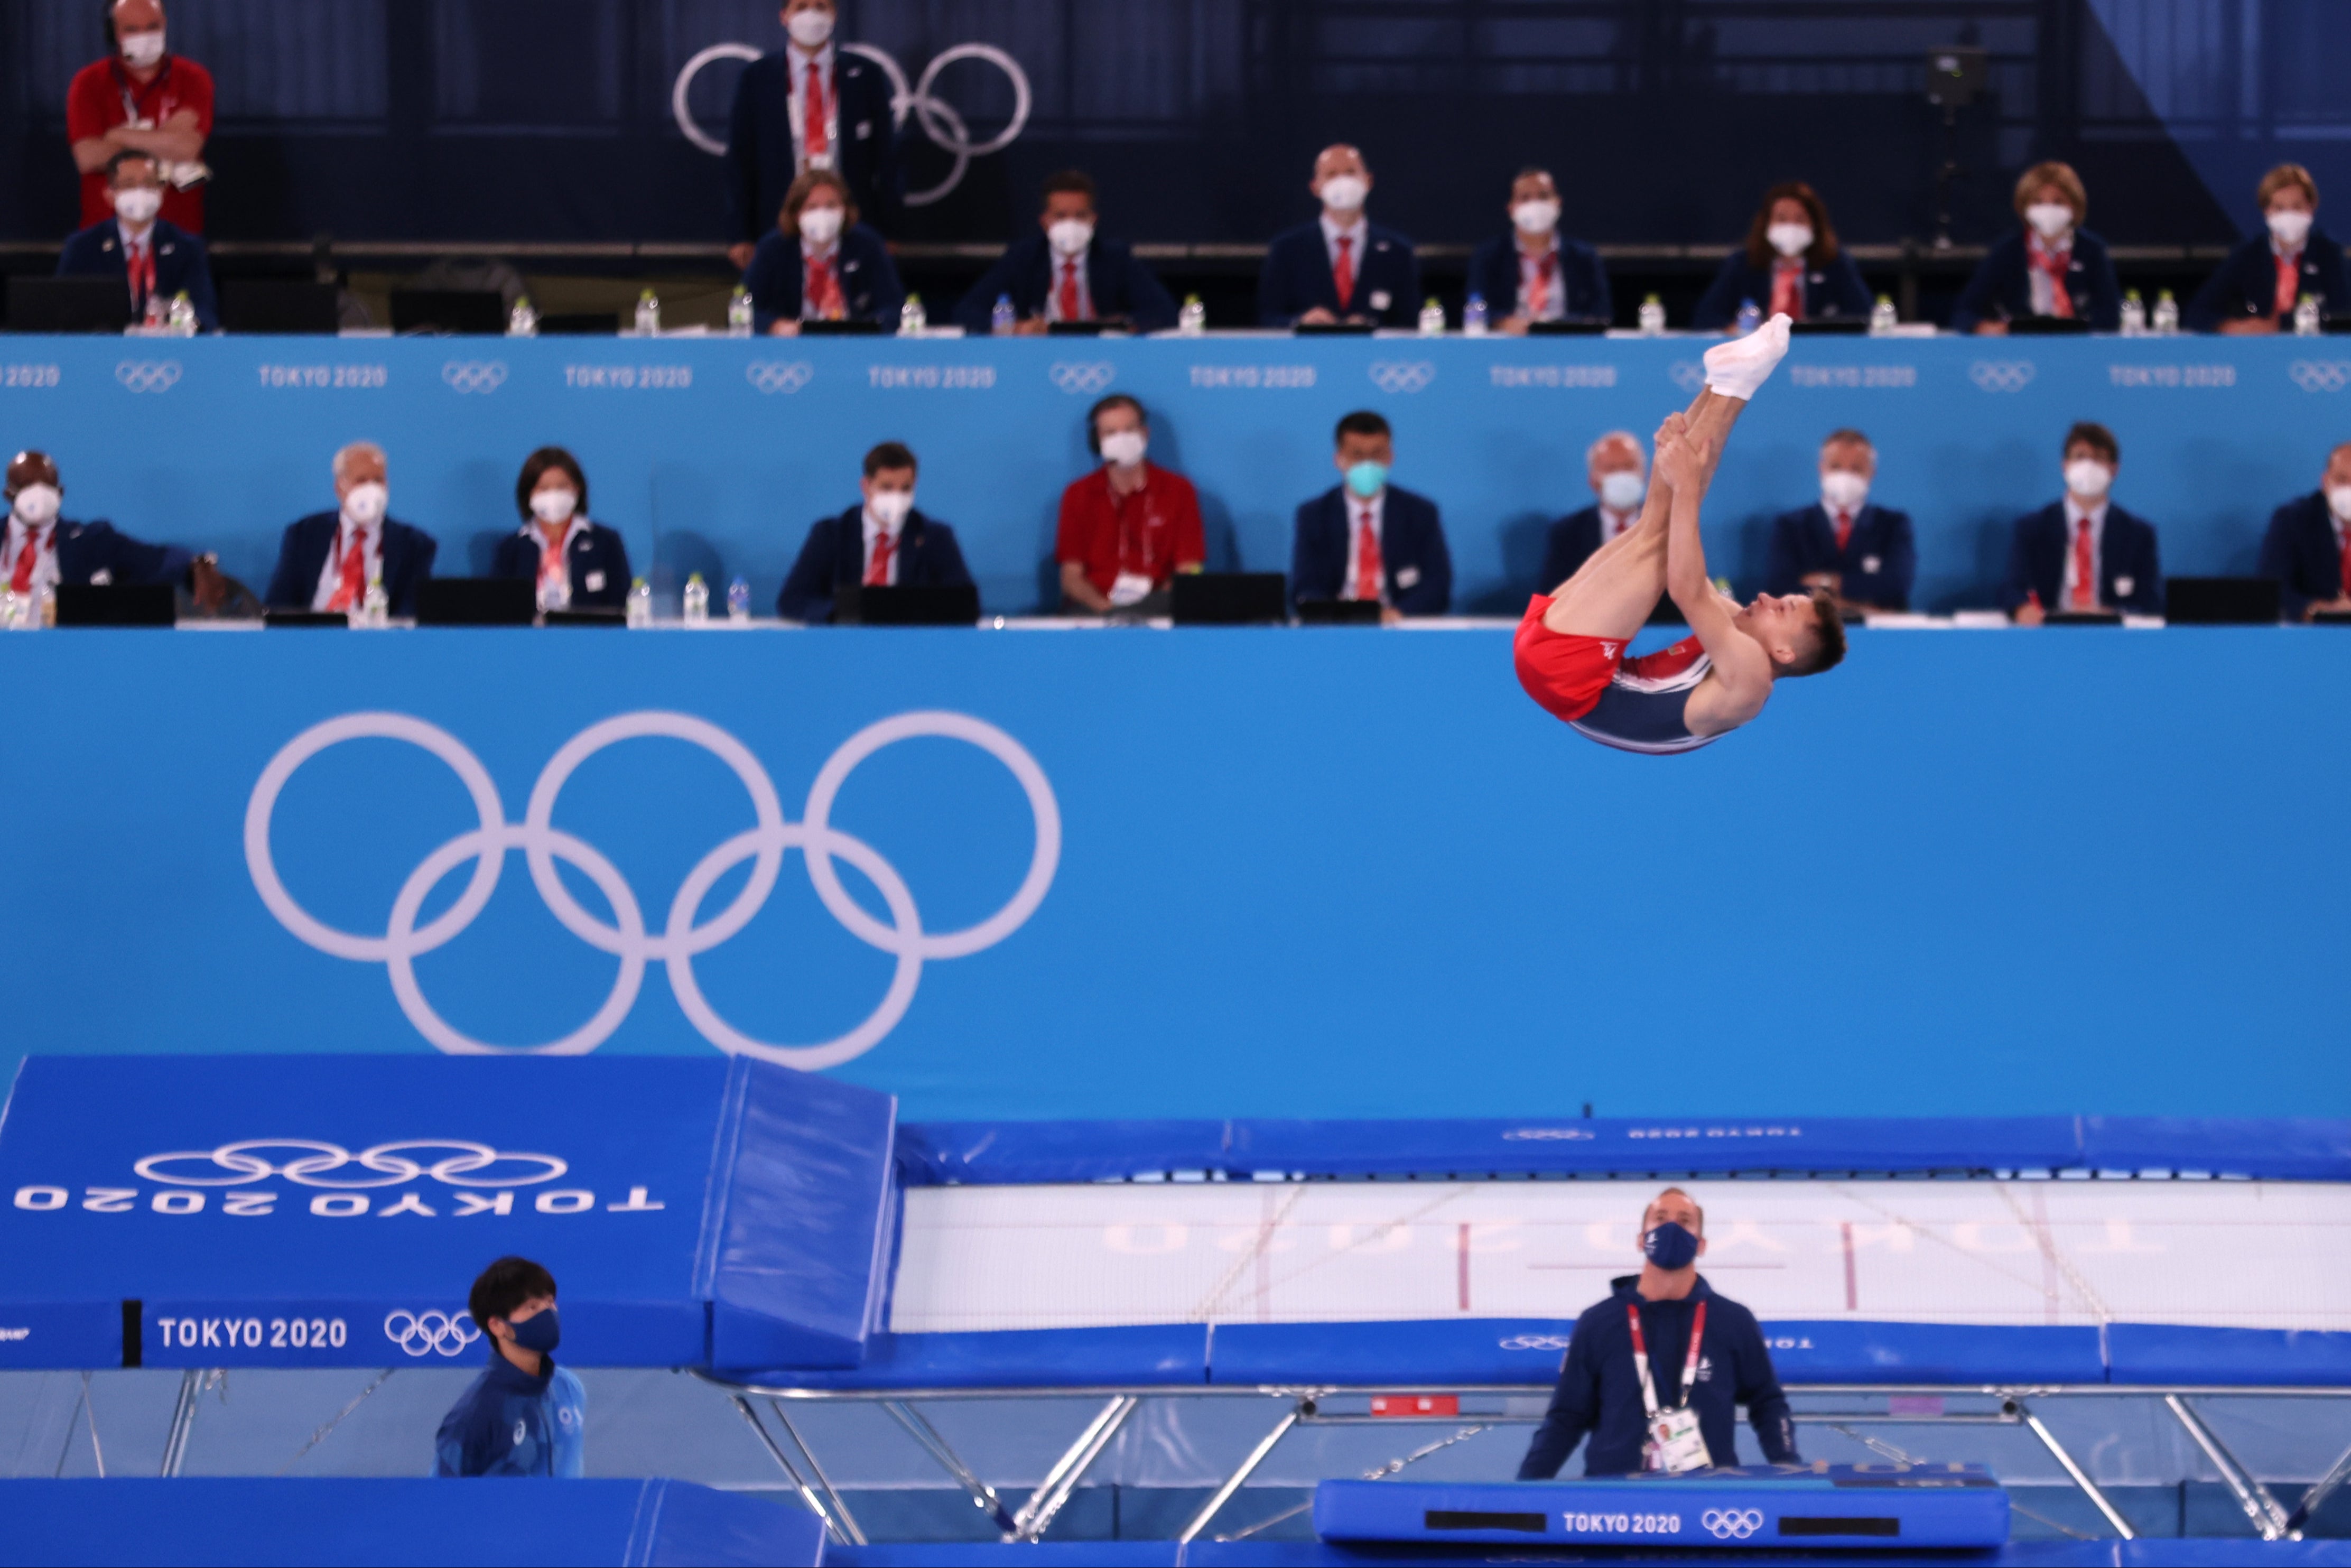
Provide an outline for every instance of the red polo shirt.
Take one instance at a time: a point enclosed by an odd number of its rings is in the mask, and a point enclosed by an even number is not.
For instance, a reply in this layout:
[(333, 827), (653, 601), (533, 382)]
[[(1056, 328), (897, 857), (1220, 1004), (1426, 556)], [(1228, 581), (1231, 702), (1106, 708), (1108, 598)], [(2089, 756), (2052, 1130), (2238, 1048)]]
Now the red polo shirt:
[(1082, 565), (1090, 583), (1106, 594), (1123, 570), (1148, 576), (1155, 586), (1166, 584), (1178, 563), (1200, 563), (1205, 558), (1204, 536), (1196, 491), (1188, 479), (1145, 461), (1143, 488), (1121, 497), (1111, 489), (1108, 465), (1101, 465), (1066, 487), (1061, 504), (1056, 550), (1057, 561)]
[[(208, 137), (214, 124), (214, 80), (204, 68), (179, 56), (166, 54), (156, 75), (142, 87), (131, 78), (118, 57), (110, 56), (83, 68), (71, 80), (67, 101), (67, 125), (69, 141), (99, 138), (115, 127), (142, 119), (157, 128), (183, 110), (193, 110), (199, 132)], [(160, 216), (188, 233), (201, 235), (204, 225), (203, 187), (182, 192), (166, 181)], [(106, 172), (102, 169), (81, 175), (81, 224), (85, 228), (114, 215)]]

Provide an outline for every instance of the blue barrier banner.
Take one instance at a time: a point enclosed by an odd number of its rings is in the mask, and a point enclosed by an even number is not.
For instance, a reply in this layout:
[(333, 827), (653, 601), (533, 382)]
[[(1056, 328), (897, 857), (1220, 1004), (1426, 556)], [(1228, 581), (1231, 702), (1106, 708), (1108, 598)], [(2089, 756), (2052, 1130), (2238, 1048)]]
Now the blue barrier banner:
[[(1373, 407), (1395, 423), (1396, 483), (1440, 504), (1457, 571), (1456, 610), (1516, 614), (1539, 589), (1546, 523), (1592, 503), (1583, 455), (1595, 436), (1620, 426), (1647, 435), (1698, 389), (1703, 339), (1323, 340), (1239, 336), (1195, 340), (513, 340), (243, 339), (134, 340), (11, 337), (0, 350), (0, 426), (9, 448), (45, 447), (62, 463), (68, 517), (107, 517), (133, 535), (218, 549), (225, 570), (261, 591), (286, 522), (333, 505), (328, 461), (340, 443), (371, 437), (390, 448), (392, 512), (437, 536), (441, 575), (485, 572), (498, 538), (518, 527), (512, 486), (523, 456), (544, 442), (570, 445), (588, 470), (593, 515), (622, 532), (633, 566), (668, 597), (695, 571), (716, 587), (740, 573), (765, 614), (813, 520), (855, 504), (858, 458), (883, 438), (910, 441), (923, 461), (918, 504), (956, 527), (991, 613), (1059, 602), (1052, 556), (1059, 493), (1090, 465), (1082, 414), (1109, 391), (1134, 393), (1153, 410), (1152, 455), (1198, 485), (1213, 566), (1286, 570), (1295, 507), (1334, 485), (1332, 426), (1347, 410)], [(2329, 446), (2351, 436), (2351, 351), (2335, 340), (1871, 340), (1801, 338), (1730, 442), (1708, 506), (1711, 564), (1751, 589), (1765, 573), (1771, 517), (1817, 500), (1817, 444), (1833, 427), (1860, 427), (1880, 450), (1873, 499), (1913, 515), (1920, 559), (1916, 609), (1993, 604), (2014, 517), (2058, 499), (2061, 439), (2075, 419), (2106, 422), (2123, 446), (2116, 501), (2157, 524), (2165, 570), (2179, 575), (2251, 572), (2272, 509), (2316, 487)]]

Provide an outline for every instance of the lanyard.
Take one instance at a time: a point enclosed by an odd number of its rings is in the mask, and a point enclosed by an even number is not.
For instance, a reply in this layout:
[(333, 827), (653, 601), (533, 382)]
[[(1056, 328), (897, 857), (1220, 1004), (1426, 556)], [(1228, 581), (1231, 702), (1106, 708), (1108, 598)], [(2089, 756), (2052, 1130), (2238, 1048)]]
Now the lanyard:
[[(1636, 1304), (1626, 1302), (1635, 1363), (1646, 1413), (1653, 1421), (1661, 1413)], [(1681, 1399), (1677, 1408), (1687, 1408), (1699, 1363), (1706, 1316), (1706, 1303), (1702, 1300), (1696, 1305), (1691, 1326), (1688, 1349), (1681, 1378)]]
[[(143, 118), (127, 74), (118, 60), (110, 63), (115, 84), (126, 114), (127, 122), (135, 123)], [(171, 72), (171, 57), (166, 55), (157, 77), (146, 85), (146, 91), (160, 91), (168, 82)]]

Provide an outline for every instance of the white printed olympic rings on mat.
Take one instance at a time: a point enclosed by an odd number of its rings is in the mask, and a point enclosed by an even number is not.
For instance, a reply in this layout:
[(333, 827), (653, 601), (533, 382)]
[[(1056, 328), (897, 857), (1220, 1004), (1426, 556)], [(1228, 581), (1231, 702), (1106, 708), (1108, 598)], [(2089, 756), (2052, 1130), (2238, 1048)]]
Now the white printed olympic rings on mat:
[[(339, 958), (386, 964), (395, 996), (411, 1023), (439, 1050), (453, 1054), (586, 1054), (609, 1039), (633, 1007), (648, 962), (662, 962), (681, 1009), (696, 1030), (719, 1049), (807, 1071), (837, 1065), (864, 1052), (890, 1033), (912, 1002), (924, 961), (967, 956), (998, 944), (1019, 928), (1042, 902), (1057, 869), (1062, 829), (1056, 797), (1037, 760), (1005, 731), (970, 716), (936, 710), (904, 713), (869, 726), (847, 740), (820, 768), (797, 824), (785, 819), (773, 782), (742, 742), (716, 726), (684, 714), (645, 710), (593, 724), (559, 748), (536, 780), (522, 823), (507, 822), (496, 786), (476, 757), (446, 731), (412, 716), (375, 712), (350, 714), (313, 726), (282, 747), (260, 774), (248, 802), (243, 837), (248, 871), (266, 906), (297, 939)], [(270, 823), (282, 789), (305, 761), (333, 746), (356, 738), (392, 738), (419, 747), (447, 763), (469, 793), (480, 825), (441, 844), (411, 873), (393, 901), (384, 935), (367, 936), (333, 928), (308, 914), (286, 889), (270, 852)], [(888, 860), (829, 821), (840, 790), (859, 764), (893, 743), (923, 737), (962, 740), (998, 758), (1021, 787), (1033, 815), (1035, 847), (1024, 879), (1008, 901), (987, 919), (958, 931), (926, 933), (911, 890)], [(421, 993), (413, 961), (461, 934), (489, 903), (510, 850), (523, 851), (534, 886), (558, 921), (580, 940), (621, 959), (614, 987), (592, 1018), (570, 1034), (538, 1046), (504, 1047), (469, 1038), (443, 1019)], [(581, 762), (613, 744), (644, 737), (681, 740), (707, 751), (735, 772), (751, 800), (757, 826), (716, 846), (684, 879), (660, 931), (649, 931), (634, 891), (601, 852), (551, 824), (559, 792)], [(893, 977), (880, 1006), (858, 1026), (834, 1040), (809, 1046), (778, 1045), (747, 1037), (719, 1016), (701, 992), (692, 961), (737, 935), (764, 906), (789, 849), (802, 851), (811, 883), (826, 909), (856, 938), (896, 958)], [(615, 917), (610, 925), (580, 905), (555, 870), (560, 859), (593, 881)], [(469, 860), (474, 866), (463, 893), (446, 911), (419, 925), (423, 903), (441, 880)], [(836, 861), (847, 861), (877, 888), (890, 914), (886, 925), (862, 907), (841, 883)], [(753, 863), (747, 883), (717, 915), (702, 922), (701, 904), (722, 877), (747, 860)]]
[(384, 1334), (409, 1356), (420, 1358), (431, 1354), (455, 1358), (468, 1344), (481, 1339), (481, 1333), (465, 1311), (452, 1314), (434, 1310), (415, 1312), (394, 1309), (384, 1320)]
[[(412, 1140), (380, 1144), (355, 1155), (333, 1143), (295, 1138), (271, 1138), (230, 1143), (209, 1151), (182, 1151), (147, 1155), (133, 1163), (136, 1173), (151, 1181), (182, 1186), (231, 1186), (277, 1176), (301, 1186), (338, 1190), (367, 1189), (399, 1185), (425, 1176), (453, 1186), (520, 1186), (549, 1182), (569, 1171), (562, 1158), (537, 1153), (507, 1153), (476, 1142), (451, 1139)], [(535, 1174), (517, 1176), (501, 1171), (486, 1178), (476, 1174), (509, 1162), (528, 1162), (538, 1167)], [(278, 1164), (254, 1153), (257, 1150), (302, 1150), (308, 1152)], [(320, 1179), (354, 1164), (373, 1175), (366, 1178)], [(452, 1150), (460, 1151), (430, 1162), (412, 1158), (408, 1152)], [(170, 1168), (178, 1162), (205, 1162), (211, 1168), (192, 1173)]]
[(1701, 1525), (1719, 1539), (1747, 1539), (1761, 1528), (1764, 1521), (1761, 1511), (1753, 1509), (1729, 1509), (1726, 1510), (1707, 1510), (1701, 1516)]

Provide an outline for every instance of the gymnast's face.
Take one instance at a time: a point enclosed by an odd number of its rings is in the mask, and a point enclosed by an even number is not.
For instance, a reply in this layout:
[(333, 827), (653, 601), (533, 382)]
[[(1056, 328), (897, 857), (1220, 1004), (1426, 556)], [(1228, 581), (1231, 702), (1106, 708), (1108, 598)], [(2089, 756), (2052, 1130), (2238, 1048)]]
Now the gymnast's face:
[(1772, 658), (1784, 664), (1799, 656), (1816, 634), (1817, 610), (1810, 594), (1760, 595), (1733, 617), (1735, 625), (1762, 645)]

